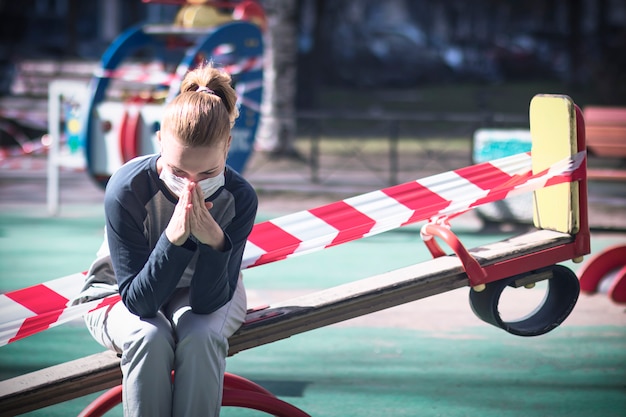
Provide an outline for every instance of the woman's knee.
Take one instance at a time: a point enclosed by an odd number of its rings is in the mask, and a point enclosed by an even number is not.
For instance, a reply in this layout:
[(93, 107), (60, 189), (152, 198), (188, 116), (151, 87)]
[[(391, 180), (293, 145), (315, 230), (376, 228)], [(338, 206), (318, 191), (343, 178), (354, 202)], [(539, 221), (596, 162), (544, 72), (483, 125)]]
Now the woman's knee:
[(199, 352), (206, 352), (212, 355), (221, 356), (227, 356), (228, 344), (227, 338), (222, 333), (210, 328), (204, 328), (198, 327), (191, 331), (185, 333), (184, 335), (180, 336), (176, 348), (176, 355), (193, 355)]
[(142, 325), (136, 327), (130, 330), (123, 344), (123, 349), (124, 356), (129, 357), (138, 355), (154, 357), (160, 360), (172, 361), (174, 356), (175, 344), (174, 338), (171, 329), (142, 320)]

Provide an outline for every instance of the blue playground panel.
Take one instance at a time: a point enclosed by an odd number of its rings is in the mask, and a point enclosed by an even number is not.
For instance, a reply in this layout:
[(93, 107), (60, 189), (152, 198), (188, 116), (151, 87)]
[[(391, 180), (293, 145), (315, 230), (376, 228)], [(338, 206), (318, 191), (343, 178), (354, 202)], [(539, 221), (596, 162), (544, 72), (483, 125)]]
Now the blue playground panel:
[[(136, 156), (158, 152), (155, 134), (160, 125), (160, 116), (163, 106), (178, 94), (181, 79), (188, 70), (206, 61), (212, 61), (216, 66), (225, 68), (231, 75), (240, 99), (238, 103), (240, 114), (232, 131), (233, 140), (227, 163), (235, 170), (243, 172), (252, 150), (259, 119), (262, 90), (263, 68), (262, 64), (263, 46), (261, 31), (257, 25), (243, 20), (208, 29), (189, 29), (163, 25), (137, 26), (129, 29), (120, 35), (103, 54), (100, 70), (90, 83), (90, 98), (83, 115), (81, 143), (84, 143), (88, 174), (100, 185), (104, 186), (114, 171), (124, 163)], [(136, 90), (135, 96), (125, 100), (107, 96), (115, 82), (132, 82), (127, 80), (122, 81), (124, 65), (143, 66), (147, 63), (157, 62), (170, 71), (169, 77), (161, 71), (157, 74), (146, 72), (141, 82), (136, 81), (132, 87)], [(150, 88), (152, 96), (162, 97), (158, 99), (140, 97), (145, 93), (138, 88)], [(153, 61), (146, 61), (146, 55), (153, 57)], [(131, 120), (133, 124), (129, 131)]]

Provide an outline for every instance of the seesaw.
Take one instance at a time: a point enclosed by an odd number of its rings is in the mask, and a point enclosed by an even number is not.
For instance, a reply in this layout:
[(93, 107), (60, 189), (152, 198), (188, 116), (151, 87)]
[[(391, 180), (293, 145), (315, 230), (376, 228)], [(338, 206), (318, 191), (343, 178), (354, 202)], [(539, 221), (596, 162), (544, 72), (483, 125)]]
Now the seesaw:
[[(580, 261), (590, 250), (587, 205), (584, 123), (580, 111), (568, 97), (540, 95), (533, 98), (530, 108), (530, 126), (533, 139), (532, 155), (521, 154), (448, 172), (257, 224), (250, 236), (244, 257), (244, 267), (251, 267), (332, 246), (427, 219), (420, 234), (434, 259), (425, 262), (249, 311), (245, 325), (229, 340), (230, 355), (314, 329), (469, 285), (472, 310), (483, 320), (515, 335), (536, 336), (552, 330), (564, 321), (575, 306), (579, 293), (578, 279), (572, 271), (556, 263), (568, 260)], [(0, 416), (15, 415), (113, 387), (91, 404), (80, 416), (101, 416), (121, 400), (119, 359), (113, 352), (103, 352), (0, 382)], [(518, 236), (467, 250), (449, 227), (449, 219), (476, 206), (534, 190), (534, 230)], [(30, 289), (4, 294), (0, 307), (5, 322), (0, 329), (2, 345), (59, 323), (81, 311), (63, 305), (62, 309), (20, 318), (10, 303), (23, 305)], [(308, 416), (305, 412), (277, 398), (256, 384), (235, 375), (226, 374), (223, 405), (251, 408), (278, 416)], [(528, 317), (510, 322), (503, 320), (498, 311), (500, 296), (506, 287), (531, 287), (543, 279), (548, 282), (544, 303)], [(92, 309), (117, 301), (116, 296), (81, 306)], [(447, 255), (435, 240), (443, 240), (455, 254)], [(62, 288), (58, 283), (50, 287)]]

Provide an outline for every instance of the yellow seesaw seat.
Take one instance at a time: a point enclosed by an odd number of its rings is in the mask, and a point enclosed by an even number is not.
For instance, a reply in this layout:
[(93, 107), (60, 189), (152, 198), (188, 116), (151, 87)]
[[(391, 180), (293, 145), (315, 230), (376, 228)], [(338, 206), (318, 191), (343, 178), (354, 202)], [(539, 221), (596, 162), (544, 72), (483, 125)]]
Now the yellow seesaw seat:
[[(579, 151), (577, 143), (576, 109), (572, 100), (568, 96), (540, 94), (532, 99), (530, 105), (530, 128), (532, 140), (532, 168), (534, 173), (544, 170), (566, 157), (571, 157)], [(534, 192), (533, 219), (535, 227), (542, 229), (548, 229), (573, 234), (579, 231), (580, 225), (579, 182), (571, 182), (540, 189)]]

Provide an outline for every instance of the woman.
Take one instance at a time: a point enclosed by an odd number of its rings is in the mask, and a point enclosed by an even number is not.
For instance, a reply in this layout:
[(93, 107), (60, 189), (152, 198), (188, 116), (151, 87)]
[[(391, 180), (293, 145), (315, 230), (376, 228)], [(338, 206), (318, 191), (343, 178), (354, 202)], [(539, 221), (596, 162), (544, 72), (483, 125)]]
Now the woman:
[(110, 179), (105, 194), (106, 239), (98, 258), (88, 273), (86, 285), (78, 302), (99, 298), (118, 290), (122, 301), (110, 307), (96, 310), (86, 315), (86, 322), (91, 333), (100, 344), (121, 354), (121, 367), (123, 375), (123, 407), (125, 416), (157, 417), (162, 416), (218, 416), (221, 403), (223, 379), (229, 337), (239, 328), (246, 315), (246, 297), (240, 274), (243, 250), (256, 216), (257, 197), (249, 183), (225, 164), (231, 140), (230, 131), (238, 114), (235, 94), (228, 74), (207, 65), (189, 72), (183, 80), (180, 94), (166, 106), (159, 133), (160, 154), (136, 158), (120, 168)]

